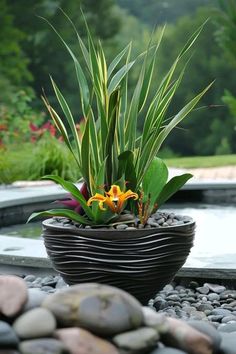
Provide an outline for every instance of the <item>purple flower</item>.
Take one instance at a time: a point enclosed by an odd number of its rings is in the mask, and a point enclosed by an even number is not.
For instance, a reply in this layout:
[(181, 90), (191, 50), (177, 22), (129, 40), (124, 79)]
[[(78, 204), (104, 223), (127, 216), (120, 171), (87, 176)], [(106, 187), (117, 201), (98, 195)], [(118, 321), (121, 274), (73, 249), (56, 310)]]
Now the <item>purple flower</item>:
[[(64, 205), (70, 209), (74, 210), (76, 212), (81, 215), (85, 214), (84, 213), (83, 209), (78, 201), (70, 194), (68, 195), (68, 199), (64, 200), (58, 200), (57, 202)], [(86, 183), (84, 182), (81, 187), (80, 190), (81, 194), (84, 196), (85, 200), (88, 200), (89, 196)]]

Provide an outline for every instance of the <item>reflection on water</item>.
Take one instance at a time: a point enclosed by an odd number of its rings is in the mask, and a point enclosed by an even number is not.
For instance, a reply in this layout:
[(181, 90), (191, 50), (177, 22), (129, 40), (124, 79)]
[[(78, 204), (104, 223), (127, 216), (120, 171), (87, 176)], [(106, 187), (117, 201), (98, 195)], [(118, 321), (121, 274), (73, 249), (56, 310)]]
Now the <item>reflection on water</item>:
[(195, 204), (182, 203), (180, 208), (180, 204), (171, 204), (165, 209), (172, 210), (177, 214), (187, 215), (192, 217), (196, 223), (196, 235), (193, 250), (192, 248), (191, 255), (193, 256), (201, 251), (201, 255), (212, 253), (216, 254), (226, 253), (236, 253), (236, 206), (230, 206), (221, 205), (201, 204), (197, 205)]
[(19, 237), (26, 238), (31, 238), (36, 239), (40, 238), (41, 232), (42, 234), (42, 229), (41, 222), (36, 222), (32, 223), (26, 224), (15, 225), (7, 227), (0, 228), (0, 235), (9, 236)]

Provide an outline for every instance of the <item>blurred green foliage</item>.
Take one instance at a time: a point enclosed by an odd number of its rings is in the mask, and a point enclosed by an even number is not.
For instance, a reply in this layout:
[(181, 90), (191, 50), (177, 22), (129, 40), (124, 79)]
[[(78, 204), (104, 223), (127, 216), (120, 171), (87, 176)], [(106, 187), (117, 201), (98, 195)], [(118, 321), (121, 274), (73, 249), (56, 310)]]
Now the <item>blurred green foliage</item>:
[(158, 0), (137, 0), (133, 1), (127, 0), (117, 0), (117, 3), (122, 7), (128, 10), (130, 14), (138, 18), (143, 22), (147, 24), (151, 27), (156, 26), (167, 23), (172, 23), (177, 21), (180, 17), (188, 15), (192, 15), (198, 7), (204, 6), (208, 7), (216, 4), (216, 0)]
[(0, 160), (0, 183), (8, 184), (18, 180), (39, 180), (44, 174), (57, 174), (68, 180), (75, 181), (80, 177), (73, 159), (70, 153), (64, 145), (64, 144), (59, 141), (55, 138), (53, 138), (46, 133), (36, 144), (28, 143), (22, 144), (21, 146), (15, 145), (11, 145), (6, 149), (1, 149)]
[[(209, 17), (210, 19), (196, 45), (196, 50), (186, 71), (185, 80), (178, 91), (178, 95), (171, 109), (170, 114), (177, 112), (178, 108), (196, 94), (195, 90), (199, 90), (215, 79), (215, 83), (200, 105), (206, 107), (193, 112), (182, 128), (175, 131), (164, 147), (163, 156), (170, 156), (174, 151), (176, 155), (200, 155), (236, 153), (236, 122), (235, 101), (236, 61), (236, 0), (157, 0), (98, 0), (35, 0), (29, 4), (29, 0), (0, 0), (0, 146), (3, 145), (0, 156), (0, 183), (20, 179), (39, 178), (50, 165), (61, 173), (67, 173), (69, 179), (76, 174), (72, 165), (43, 158), (37, 149), (38, 159), (32, 157), (37, 145), (46, 153), (51, 150), (48, 143), (41, 141), (33, 146), (28, 144), (31, 134), (29, 127), (30, 122), (38, 126), (49, 120), (40, 98), (44, 90), (51, 104), (56, 107), (55, 99), (51, 89), (49, 74), (51, 74), (66, 97), (77, 121), (81, 119), (81, 111), (77, 95), (78, 91), (73, 64), (58, 38), (48, 24), (40, 16), (47, 18), (59, 30), (63, 37), (77, 54), (77, 39), (73, 28), (59, 9), (60, 6), (71, 18), (83, 39), (85, 38), (85, 24), (79, 8), (82, 7), (90, 28), (94, 35), (102, 41), (107, 55), (112, 57), (131, 40), (133, 41), (132, 56), (145, 49), (152, 33), (154, 39), (158, 37), (159, 28), (153, 28), (167, 22), (166, 30), (158, 61), (159, 72), (155, 73), (157, 82), (163, 76), (168, 66), (190, 33)], [(58, 157), (68, 153), (62, 150), (59, 142), (51, 137), (53, 154)], [(139, 71), (135, 69), (131, 71), (130, 84), (131, 90)], [(22, 161), (30, 161), (31, 168), (25, 167)], [(5, 156), (6, 148), (9, 152), (9, 159)], [(70, 161), (69, 154), (65, 158)]]

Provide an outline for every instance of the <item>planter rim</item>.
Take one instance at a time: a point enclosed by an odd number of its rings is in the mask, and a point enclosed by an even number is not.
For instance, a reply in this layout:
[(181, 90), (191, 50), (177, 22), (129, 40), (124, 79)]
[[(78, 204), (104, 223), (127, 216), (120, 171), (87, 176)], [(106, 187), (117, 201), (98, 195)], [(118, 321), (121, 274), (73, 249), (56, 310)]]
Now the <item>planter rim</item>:
[(137, 229), (127, 230), (99, 228), (89, 228), (87, 229), (83, 228), (79, 228), (73, 225), (66, 225), (59, 222), (57, 217), (44, 220), (42, 223), (44, 231), (45, 230), (51, 231), (55, 233), (61, 233), (62, 231), (66, 234), (77, 235), (91, 238), (104, 239), (111, 240), (124, 238), (129, 239), (139, 238), (156, 234), (164, 235), (165, 234), (170, 233), (177, 236), (181, 233), (183, 237), (188, 237), (192, 232), (195, 228), (196, 225), (194, 220), (191, 217), (190, 222), (180, 225), (169, 226), (156, 228), (152, 227), (148, 229)]

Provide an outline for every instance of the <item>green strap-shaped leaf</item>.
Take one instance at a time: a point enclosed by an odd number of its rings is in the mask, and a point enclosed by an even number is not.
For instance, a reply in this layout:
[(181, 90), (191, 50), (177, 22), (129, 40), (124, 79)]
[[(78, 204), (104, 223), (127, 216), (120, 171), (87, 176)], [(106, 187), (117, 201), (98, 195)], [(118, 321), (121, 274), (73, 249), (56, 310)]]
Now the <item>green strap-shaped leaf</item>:
[(90, 143), (91, 145), (90, 136), (90, 122), (91, 116), (89, 115), (86, 120), (84, 133), (82, 138), (81, 149), (81, 160), (82, 170), (83, 176), (87, 184), (89, 190), (92, 194), (92, 187), (90, 181), (91, 183), (90, 177), (91, 179), (90, 162), (91, 154)]
[(54, 109), (51, 107), (49, 103), (45, 97), (42, 97), (43, 100), (55, 125), (58, 130), (61, 134), (66, 145), (72, 154), (75, 160), (78, 165), (80, 170), (81, 170), (81, 167), (80, 162), (78, 158), (78, 154), (75, 154), (75, 153), (69, 139), (67, 131), (61, 119)]
[(118, 158), (119, 162), (118, 169), (118, 180), (122, 178), (124, 176), (126, 183), (127, 188), (133, 190), (133, 191), (137, 191), (137, 181), (135, 169), (133, 160), (134, 160), (133, 152), (131, 151), (124, 151), (124, 152), (120, 154)]
[(158, 206), (158, 208), (163, 204), (173, 195), (191, 178), (193, 177), (192, 174), (187, 173), (182, 175), (173, 177), (164, 187), (158, 197), (156, 201)]
[(134, 61), (131, 62), (123, 66), (112, 78), (108, 86), (108, 94), (110, 95), (118, 86), (122, 80), (127, 74), (134, 64), (136, 62)]
[(86, 78), (80, 64), (77, 59), (73, 52), (56, 29), (48, 20), (44, 18), (39, 16), (41, 18), (48, 23), (48, 24), (53, 30), (57, 35), (61, 41), (64, 45), (71, 56), (74, 62), (76, 72), (77, 80), (79, 84), (81, 98), (81, 102), (83, 110), (84, 115), (86, 115), (89, 103), (89, 90)]
[(120, 93), (119, 89), (116, 89), (111, 95), (109, 103), (109, 108), (108, 112), (109, 120), (109, 126), (108, 131), (105, 148), (106, 154), (106, 182), (109, 187), (112, 183), (113, 169), (113, 153), (112, 155), (114, 141), (116, 126), (117, 128), (117, 120), (119, 115), (120, 105)]
[(202, 97), (209, 89), (212, 86), (213, 82), (212, 82), (203, 90), (181, 109), (169, 123), (161, 132), (159, 135), (158, 140), (154, 147), (154, 149), (160, 150), (159, 149), (160, 147), (163, 142), (172, 130), (175, 127), (190, 113), (197, 104)]
[(131, 43), (129, 43), (114, 59), (111, 63), (108, 68), (108, 79), (109, 79), (112, 73), (126, 53), (130, 51)]
[(75, 124), (73, 116), (67, 103), (61, 92), (52, 78), (53, 77), (49, 77), (51, 78), (52, 85), (57, 98), (60, 105), (66, 117), (68, 123), (70, 127), (75, 143), (78, 153), (78, 157), (80, 161), (80, 143), (77, 130)]
[(51, 216), (65, 217), (70, 219), (81, 224), (86, 225), (91, 225), (94, 223), (93, 222), (82, 216), (72, 210), (66, 209), (51, 209), (51, 210), (39, 212), (32, 213), (29, 218), (28, 217), (27, 223), (31, 221), (33, 219), (40, 216), (41, 217), (53, 217)]
[(100, 157), (98, 139), (97, 132), (94, 115), (92, 109), (91, 107), (89, 115), (90, 117), (90, 127), (89, 125), (91, 142), (91, 147), (93, 162), (93, 166), (96, 172), (99, 170), (100, 166)]
[[(164, 34), (165, 28), (165, 26), (164, 26), (161, 31), (158, 41), (157, 45), (155, 47), (154, 54), (153, 52), (152, 58), (150, 63), (145, 70), (145, 74), (144, 77), (141, 91), (140, 96), (139, 108), (139, 112), (142, 110), (146, 102), (148, 96), (151, 83), (153, 77), (153, 73), (157, 55), (157, 52), (159, 48)], [(150, 43), (151, 45), (151, 40)]]
[(81, 205), (81, 206), (88, 217), (92, 220), (93, 220), (93, 215), (91, 210), (90, 207), (87, 206), (87, 203), (84, 197), (76, 186), (72, 183), (68, 181), (66, 181), (62, 178), (58, 176), (54, 175), (47, 175), (42, 178), (42, 179), (51, 180), (59, 184), (75, 198)]

